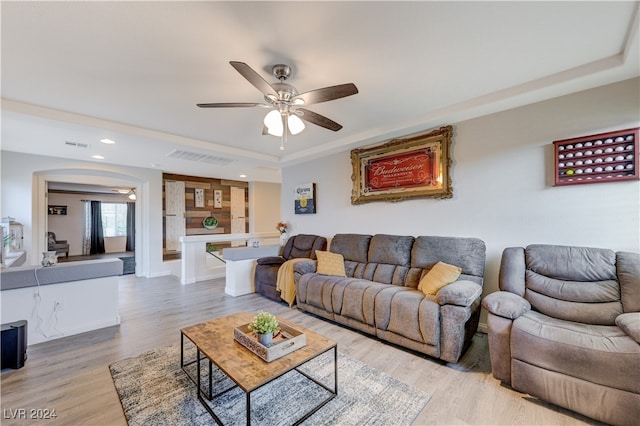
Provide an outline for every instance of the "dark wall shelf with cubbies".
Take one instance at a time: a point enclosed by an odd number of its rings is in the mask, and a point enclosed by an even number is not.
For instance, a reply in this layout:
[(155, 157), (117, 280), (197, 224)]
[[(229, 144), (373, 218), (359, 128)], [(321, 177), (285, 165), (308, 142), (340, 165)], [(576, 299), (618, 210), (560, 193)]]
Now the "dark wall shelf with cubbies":
[(638, 168), (639, 164), (638, 159), (639, 150), (638, 145), (639, 128), (628, 129), (563, 140), (554, 141), (555, 167), (555, 186), (633, 180), (639, 180)]

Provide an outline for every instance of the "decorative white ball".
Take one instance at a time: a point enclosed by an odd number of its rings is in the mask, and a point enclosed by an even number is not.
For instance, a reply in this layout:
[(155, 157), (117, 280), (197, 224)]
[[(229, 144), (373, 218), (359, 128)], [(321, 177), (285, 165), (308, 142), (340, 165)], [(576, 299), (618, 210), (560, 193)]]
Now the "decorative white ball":
[(624, 137), (617, 137), (616, 139), (615, 137), (615, 142), (622, 142), (624, 141)]
[(604, 170), (607, 171), (611, 171), (613, 170), (613, 166), (606, 166)]

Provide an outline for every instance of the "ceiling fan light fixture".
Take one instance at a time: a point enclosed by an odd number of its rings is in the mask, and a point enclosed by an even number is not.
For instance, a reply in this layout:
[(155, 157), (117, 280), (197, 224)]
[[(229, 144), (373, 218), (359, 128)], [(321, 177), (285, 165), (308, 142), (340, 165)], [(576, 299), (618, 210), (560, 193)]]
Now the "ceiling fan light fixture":
[(273, 110), (266, 114), (264, 120), (264, 124), (267, 128), (268, 133), (274, 136), (282, 136), (283, 132), (283, 127), (282, 120), (280, 112), (276, 110)]
[(303, 131), (305, 129), (305, 125), (303, 121), (296, 115), (293, 115), (289, 114), (288, 119), (288, 123), (289, 131), (290, 131), (292, 135), (296, 135)]
[[(264, 117), (264, 123), (267, 128), (267, 132), (271, 135), (279, 137), (283, 136), (283, 127), (282, 116), (280, 112), (276, 110), (272, 110)], [(292, 135), (297, 135), (305, 129), (305, 124), (299, 117), (293, 114), (287, 114), (288, 119), (287, 120), (289, 131)]]

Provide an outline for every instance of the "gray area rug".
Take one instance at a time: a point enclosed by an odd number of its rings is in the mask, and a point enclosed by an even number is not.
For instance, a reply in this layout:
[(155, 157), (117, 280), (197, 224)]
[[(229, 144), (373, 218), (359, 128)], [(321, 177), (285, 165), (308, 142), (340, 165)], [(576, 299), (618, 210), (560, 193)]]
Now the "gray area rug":
[[(180, 348), (176, 345), (147, 352), (138, 356), (117, 361), (109, 366), (127, 421), (130, 426), (145, 425), (210, 425), (215, 423), (210, 415), (198, 401), (194, 384), (180, 367)], [(338, 395), (303, 423), (307, 425), (410, 425), (430, 399), (430, 395), (391, 377), (339, 352), (338, 357)], [(292, 424), (329, 395), (327, 391), (294, 370), (251, 394), (252, 424), (261, 425), (281, 425)], [(239, 388), (235, 388), (210, 403), (216, 414), (225, 425), (246, 425), (246, 396)], [(333, 351), (311, 361), (299, 369), (332, 388), (333, 382)], [(233, 386), (233, 382), (214, 366), (213, 394)], [(200, 361), (204, 376), (208, 371), (208, 362)], [(195, 359), (195, 352), (188, 351), (184, 359)], [(193, 376), (198, 365), (192, 363)]]

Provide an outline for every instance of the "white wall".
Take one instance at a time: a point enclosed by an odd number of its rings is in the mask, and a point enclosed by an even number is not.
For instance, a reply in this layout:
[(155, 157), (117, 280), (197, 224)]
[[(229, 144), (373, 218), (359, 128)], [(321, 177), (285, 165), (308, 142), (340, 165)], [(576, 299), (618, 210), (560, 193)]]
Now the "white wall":
[(276, 232), (275, 226), (281, 219), (281, 184), (277, 183), (257, 182), (251, 182), (249, 186), (249, 209), (250, 219), (249, 232)]
[[(119, 276), (106, 277), (33, 287), (29, 287), (2, 291), (1, 306), (1, 319), (2, 323), (24, 320), (28, 321), (28, 346), (45, 341), (120, 324), (119, 308)], [(61, 309), (56, 312), (55, 307), (56, 301), (62, 304)]]
[[(498, 273), (501, 253), (505, 247), (542, 243), (590, 246), (640, 252), (640, 181), (553, 187), (553, 141), (562, 139), (640, 126), (640, 78), (627, 81), (459, 123), (441, 123), (454, 126), (452, 179), (455, 196), (446, 200), (421, 199), (395, 203), (379, 202), (354, 206), (350, 204), (352, 168), (348, 151), (283, 169), (282, 200), (283, 219), (291, 223), (291, 233), (312, 233), (330, 237), (337, 233), (381, 233), (407, 235), (473, 236), (483, 239), (487, 246), (487, 262), (485, 272), (485, 295), (498, 290)], [(316, 215), (293, 215), (294, 187), (306, 182), (316, 182), (319, 208)], [(487, 323), (484, 314), (480, 322)]]

